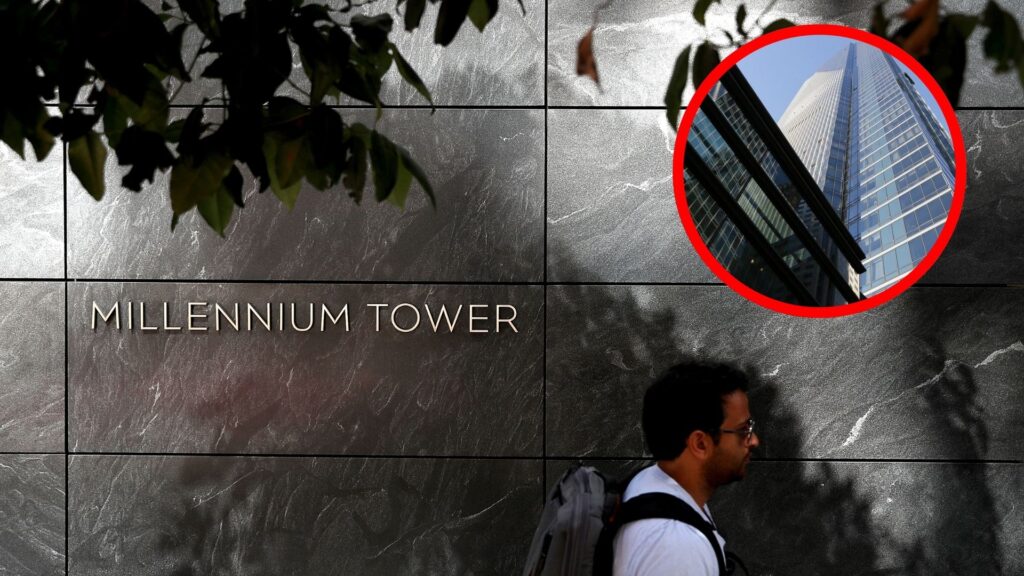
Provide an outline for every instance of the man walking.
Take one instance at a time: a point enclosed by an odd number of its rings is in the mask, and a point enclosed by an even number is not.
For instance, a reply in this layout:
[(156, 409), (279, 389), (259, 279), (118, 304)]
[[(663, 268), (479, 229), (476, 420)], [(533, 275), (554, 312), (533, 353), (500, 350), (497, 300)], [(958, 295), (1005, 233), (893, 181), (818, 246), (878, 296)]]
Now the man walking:
[[(659, 493), (673, 496), (694, 510), (706, 523), (707, 535), (695, 526), (675, 520), (656, 518), (638, 520), (624, 525), (614, 540), (614, 576), (721, 576), (719, 567), (725, 564), (725, 557), (715, 558), (726, 544), (714, 525), (707, 503), (718, 487), (744, 478), (752, 449), (759, 445), (746, 394), (748, 380), (742, 372), (721, 364), (697, 362), (681, 364), (672, 368), (649, 388), (644, 398), (642, 426), (647, 446), (657, 462), (636, 475), (624, 491), (624, 503), (643, 494)], [(711, 544), (711, 535), (717, 540), (718, 547)]]

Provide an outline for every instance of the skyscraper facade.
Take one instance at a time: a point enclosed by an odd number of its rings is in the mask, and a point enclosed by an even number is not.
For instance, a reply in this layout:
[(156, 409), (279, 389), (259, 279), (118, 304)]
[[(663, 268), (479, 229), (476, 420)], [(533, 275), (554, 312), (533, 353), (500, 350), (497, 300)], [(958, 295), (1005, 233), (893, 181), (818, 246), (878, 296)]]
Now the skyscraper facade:
[(803, 84), (780, 119), (779, 127), (865, 254), (864, 268), (859, 284), (864, 296), (871, 296), (891, 286), (917, 266), (934, 243), (945, 221), (952, 201), (955, 168), (949, 135), (918, 93), (913, 80), (890, 55), (868, 45), (852, 43), (833, 56)]
[(864, 255), (841, 219), (737, 67), (727, 71), (702, 102), (688, 133), (684, 166), (685, 189), (690, 215), (705, 245), (718, 262), (736, 278), (758, 292), (784, 302), (813, 306), (835, 305), (862, 299), (859, 283)]

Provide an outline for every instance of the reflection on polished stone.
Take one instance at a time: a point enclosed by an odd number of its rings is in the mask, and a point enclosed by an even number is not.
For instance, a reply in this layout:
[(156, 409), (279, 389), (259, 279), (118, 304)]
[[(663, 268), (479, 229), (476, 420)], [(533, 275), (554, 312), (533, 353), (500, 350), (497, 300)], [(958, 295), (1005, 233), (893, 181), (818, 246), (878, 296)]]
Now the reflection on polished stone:
[(65, 562), (65, 459), (63, 455), (0, 454), (0, 573), (30, 576), (41, 576), (63, 573)]
[[(114, 451), (495, 456), (539, 455), (541, 448), (543, 290), (540, 286), (204, 284), (97, 283), (76, 283), (70, 287), (69, 336), (70, 443), (74, 451)], [(325, 317), (325, 331), (292, 329), (285, 303), (325, 302), (337, 322)], [(125, 310), (118, 330), (113, 314), (115, 301), (135, 311), (131, 330)], [(256, 312), (232, 327), (233, 302)], [(200, 318), (200, 312), (219, 302), (226, 313)], [(144, 301), (155, 314), (143, 320), (138, 314)], [(194, 326), (209, 330), (186, 330), (190, 309)], [(300, 328), (310, 320), (301, 314)]]
[[(294, 210), (290, 212), (270, 193), (257, 194), (255, 182), (247, 181), (245, 191), (247, 207), (237, 211), (222, 240), (193, 211), (171, 232), (166, 173), (139, 194), (120, 189), (120, 174), (108, 166), (106, 198), (97, 203), (74, 182), (69, 181), (69, 275), (79, 278), (147, 279), (209, 279), (411, 281), (539, 281), (543, 275), (544, 116), (542, 111), (518, 110), (390, 110), (385, 112), (380, 129), (406, 148), (430, 176), (437, 196), (437, 209), (431, 207), (425, 195), (415, 185), (404, 210), (373, 201), (372, 181), (361, 206), (356, 205), (341, 186), (322, 192), (304, 186)], [(347, 121), (373, 123), (372, 111), (341, 111)]]
[(57, 282), (0, 282), (0, 452), (62, 451), (64, 446), (64, 286)]
[[(643, 390), (667, 367), (690, 356), (738, 363), (763, 381), (751, 391), (752, 411), (766, 425), (760, 434), (766, 456), (787, 458), (946, 459), (1020, 459), (1024, 452), (1017, 438), (1024, 433), (1024, 397), (1019, 392), (1020, 374), (1024, 368), (1024, 318), (1016, 312), (1024, 300), (1024, 290), (1000, 288), (922, 288), (909, 290), (899, 298), (868, 313), (834, 319), (794, 318), (765, 310), (724, 287), (676, 286), (564, 286), (548, 289), (547, 429), (547, 454), (564, 457), (585, 456), (639, 457), (644, 453), (638, 421)], [(772, 414), (782, 408), (798, 423), (803, 435), (776, 437), (778, 423)]]
[(335, 574), (367, 576), (438, 574), (516, 574), (521, 568), (539, 505), (541, 463), (517, 460), (345, 458), (293, 458), (73, 456), (70, 465), (70, 573), (80, 575), (251, 574)]

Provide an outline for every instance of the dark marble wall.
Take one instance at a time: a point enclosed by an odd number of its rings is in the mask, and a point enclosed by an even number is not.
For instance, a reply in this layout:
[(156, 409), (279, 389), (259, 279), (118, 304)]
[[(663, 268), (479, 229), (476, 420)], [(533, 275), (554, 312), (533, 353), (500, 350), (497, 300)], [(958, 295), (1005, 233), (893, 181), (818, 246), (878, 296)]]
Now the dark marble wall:
[[(431, 45), (429, 28), (397, 40), (444, 107), (432, 114), (397, 77), (387, 79), (383, 127), (425, 166), (439, 195), (436, 211), (415, 190), (405, 211), (368, 202), (356, 208), (338, 191), (305, 190), (291, 213), (247, 184), (247, 203), (222, 240), (191, 214), (172, 235), (163, 178), (139, 195), (120, 189), (117, 167), (108, 165), (108, 198), (96, 204), (66, 175), (59, 149), (41, 164), (22, 162), (0, 145), (0, 569), (17, 574), (517, 574), (549, 483), (573, 461), (589, 460), (614, 473), (640, 466), (645, 456), (637, 420), (641, 392), (657, 373), (682, 357), (735, 360), (757, 377), (751, 396), (763, 443), (746, 481), (716, 494), (712, 511), (754, 574), (1024, 574), (1024, 386), (1024, 250), (1023, 162), (1024, 94), (1013, 75), (993, 75), (975, 38), (959, 117), (968, 149), (968, 186), (962, 219), (948, 249), (921, 285), (886, 305), (855, 317), (819, 321), (780, 316), (737, 297), (704, 268), (687, 241), (674, 206), (670, 173), (674, 135), (658, 106), (678, 47), (697, 32), (689, 1), (616, 1), (603, 13), (594, 40), (604, 87), (574, 76), (575, 43), (589, 26), (595, 0), (526, 0), (526, 17), (509, 1), (484, 35), (468, 26), (449, 50)], [(92, 302), (184, 305), (188, 302), (348, 302), (353, 310), (351, 331), (145, 332), (89, 326)], [(517, 333), (374, 332), (365, 303), (515, 304)], [(768, 16), (865, 26), (872, 3), (784, 0)], [(178, 114), (220, 92), (209, 81), (180, 92)], [(708, 13), (711, 23), (731, 23), (731, 12), (716, 6)], [(980, 2), (944, 2), (950, 10), (979, 10)], [(372, 121), (372, 112), (348, 107), (343, 114)], [(1024, 8), (1004, 2), (1022, 20)]]

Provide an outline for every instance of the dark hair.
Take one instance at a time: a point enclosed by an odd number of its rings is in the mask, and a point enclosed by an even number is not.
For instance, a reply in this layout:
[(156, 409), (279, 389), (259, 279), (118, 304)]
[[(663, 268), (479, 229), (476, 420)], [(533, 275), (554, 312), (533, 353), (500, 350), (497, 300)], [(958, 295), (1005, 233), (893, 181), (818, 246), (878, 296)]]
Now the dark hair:
[(717, 442), (720, 428), (724, 420), (723, 398), (734, 391), (747, 391), (749, 378), (742, 371), (724, 364), (705, 361), (695, 361), (676, 364), (649, 387), (644, 397), (642, 417), (642, 427), (648, 449), (656, 460), (673, 460), (683, 452), (688, 438), (693, 431), (700, 430), (712, 434)]

